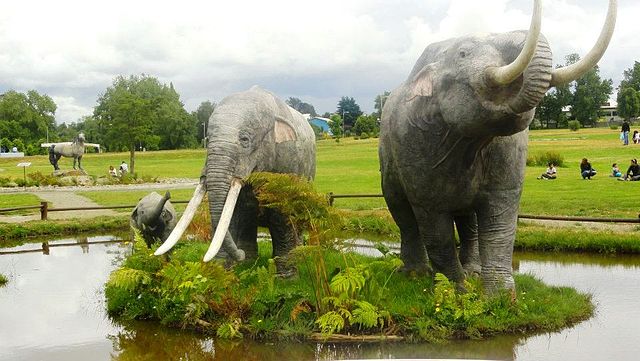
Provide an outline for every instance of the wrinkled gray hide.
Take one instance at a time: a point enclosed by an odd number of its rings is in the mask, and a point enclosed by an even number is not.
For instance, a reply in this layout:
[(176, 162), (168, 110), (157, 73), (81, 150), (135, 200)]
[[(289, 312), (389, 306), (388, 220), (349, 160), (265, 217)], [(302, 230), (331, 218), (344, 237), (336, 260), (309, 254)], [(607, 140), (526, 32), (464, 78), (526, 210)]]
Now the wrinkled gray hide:
[(141, 199), (132, 212), (130, 219), (130, 226), (139, 230), (149, 248), (154, 242), (166, 240), (169, 235), (176, 225), (177, 221), (176, 211), (170, 201), (170, 193), (166, 192), (165, 196), (160, 196), (157, 192), (152, 192)]
[[(253, 172), (267, 172), (295, 174), (310, 180), (315, 177), (315, 136), (311, 127), (301, 114), (269, 92), (254, 85), (250, 90), (228, 96), (221, 101), (209, 119), (207, 157), (205, 169), (206, 184), (213, 229), (217, 226), (230, 185), (233, 178), (245, 179)], [(230, 240), (226, 237), (222, 247), (226, 254), (234, 255), (236, 246), (245, 251), (246, 258), (255, 258), (257, 254), (257, 226), (268, 226), (273, 242), (273, 255), (276, 259), (279, 272), (284, 273), (285, 257), (299, 242), (299, 237), (281, 214), (273, 210), (265, 210), (259, 215), (257, 201), (250, 186), (244, 185), (240, 192), (229, 228)]]
[[(528, 32), (517, 31), (480, 37), (463, 37), (432, 44), (425, 49), (406, 81), (389, 96), (383, 110), (379, 150), (383, 193), (393, 217), (401, 231), (401, 254), (407, 269), (424, 271), (430, 262), (433, 269), (458, 282), (464, 279), (464, 271), (480, 271), (487, 289), (514, 288), (511, 265), (518, 209), (526, 162), (528, 126), (534, 114), (535, 107), (549, 88), (552, 68), (551, 52), (544, 37), (540, 36), (534, 56), (523, 74), (507, 85), (495, 86), (487, 84), (483, 71), (489, 66), (502, 66), (510, 63), (518, 56)], [(461, 248), (458, 256), (454, 236), (454, 220), (460, 234)]]

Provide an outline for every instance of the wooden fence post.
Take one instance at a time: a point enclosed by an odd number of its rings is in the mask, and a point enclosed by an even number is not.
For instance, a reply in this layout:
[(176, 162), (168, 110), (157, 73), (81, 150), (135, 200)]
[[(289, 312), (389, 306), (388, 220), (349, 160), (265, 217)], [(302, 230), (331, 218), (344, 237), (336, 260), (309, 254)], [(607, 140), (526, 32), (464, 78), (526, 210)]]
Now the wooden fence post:
[(329, 204), (331, 206), (333, 206), (334, 201), (333, 192), (329, 192), (327, 195)]
[(47, 220), (48, 214), (48, 202), (44, 201), (41, 201), (40, 214), (41, 212), (41, 220)]

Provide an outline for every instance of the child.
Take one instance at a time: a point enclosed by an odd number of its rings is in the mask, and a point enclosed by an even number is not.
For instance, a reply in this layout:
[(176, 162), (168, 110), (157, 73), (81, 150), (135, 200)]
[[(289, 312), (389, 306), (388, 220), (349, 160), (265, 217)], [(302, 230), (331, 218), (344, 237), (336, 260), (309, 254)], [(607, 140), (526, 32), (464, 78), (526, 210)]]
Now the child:
[(622, 175), (617, 165), (617, 163), (613, 163), (612, 166), (612, 174), (609, 176), (616, 177), (621, 177)]
[(536, 179), (542, 179), (549, 180), (556, 179), (557, 175), (556, 174), (557, 172), (555, 167), (553, 163), (549, 161), (547, 170), (539, 177)]

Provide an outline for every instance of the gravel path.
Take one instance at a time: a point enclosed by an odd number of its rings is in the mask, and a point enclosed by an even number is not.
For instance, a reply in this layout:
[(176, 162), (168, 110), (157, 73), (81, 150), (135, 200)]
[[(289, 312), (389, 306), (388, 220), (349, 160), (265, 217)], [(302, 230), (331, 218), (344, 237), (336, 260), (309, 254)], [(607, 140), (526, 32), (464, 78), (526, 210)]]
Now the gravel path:
[[(31, 187), (26, 189), (20, 188), (0, 188), (0, 193), (30, 193), (36, 195), (44, 201), (50, 202), (49, 208), (88, 207), (101, 206), (87, 198), (76, 193), (82, 191), (129, 190), (152, 190), (162, 188), (180, 189), (191, 188), (195, 188), (197, 181), (192, 179), (180, 179), (161, 183), (155, 183), (124, 185), (87, 186), (65, 187)], [(103, 209), (105, 210), (60, 211), (48, 213), (48, 218), (54, 220), (58, 219), (89, 218), (101, 216), (111, 216), (122, 214), (110, 209)], [(27, 215), (0, 215), (0, 222), (11, 223), (18, 223), (40, 219), (40, 213)]]

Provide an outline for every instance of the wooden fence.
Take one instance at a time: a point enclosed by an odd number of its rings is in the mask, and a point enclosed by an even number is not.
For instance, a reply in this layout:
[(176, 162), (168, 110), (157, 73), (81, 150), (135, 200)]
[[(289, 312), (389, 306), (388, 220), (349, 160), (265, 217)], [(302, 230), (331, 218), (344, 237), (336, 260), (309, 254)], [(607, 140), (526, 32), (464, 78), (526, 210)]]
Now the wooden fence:
[[(100, 206), (90, 207), (75, 207), (53, 208), (49, 208), (48, 203), (43, 201), (40, 205), (5, 208), (0, 208), (0, 214), (18, 210), (39, 209), (42, 220), (47, 220), (49, 212), (63, 211), (84, 210), (124, 209), (125, 208), (133, 209), (135, 205)], [(557, 216), (535, 215), (521, 214), (517, 216), (521, 219), (549, 220), (562, 221), (595, 222), (614, 223), (640, 223), (640, 213), (637, 218), (610, 218), (588, 217), (566, 216)], [(330, 205), (333, 206), (335, 199), (348, 198), (379, 198), (384, 196), (380, 194), (335, 194), (331, 192), (327, 194), (327, 199)], [(188, 201), (171, 201), (175, 204), (188, 203)]]

